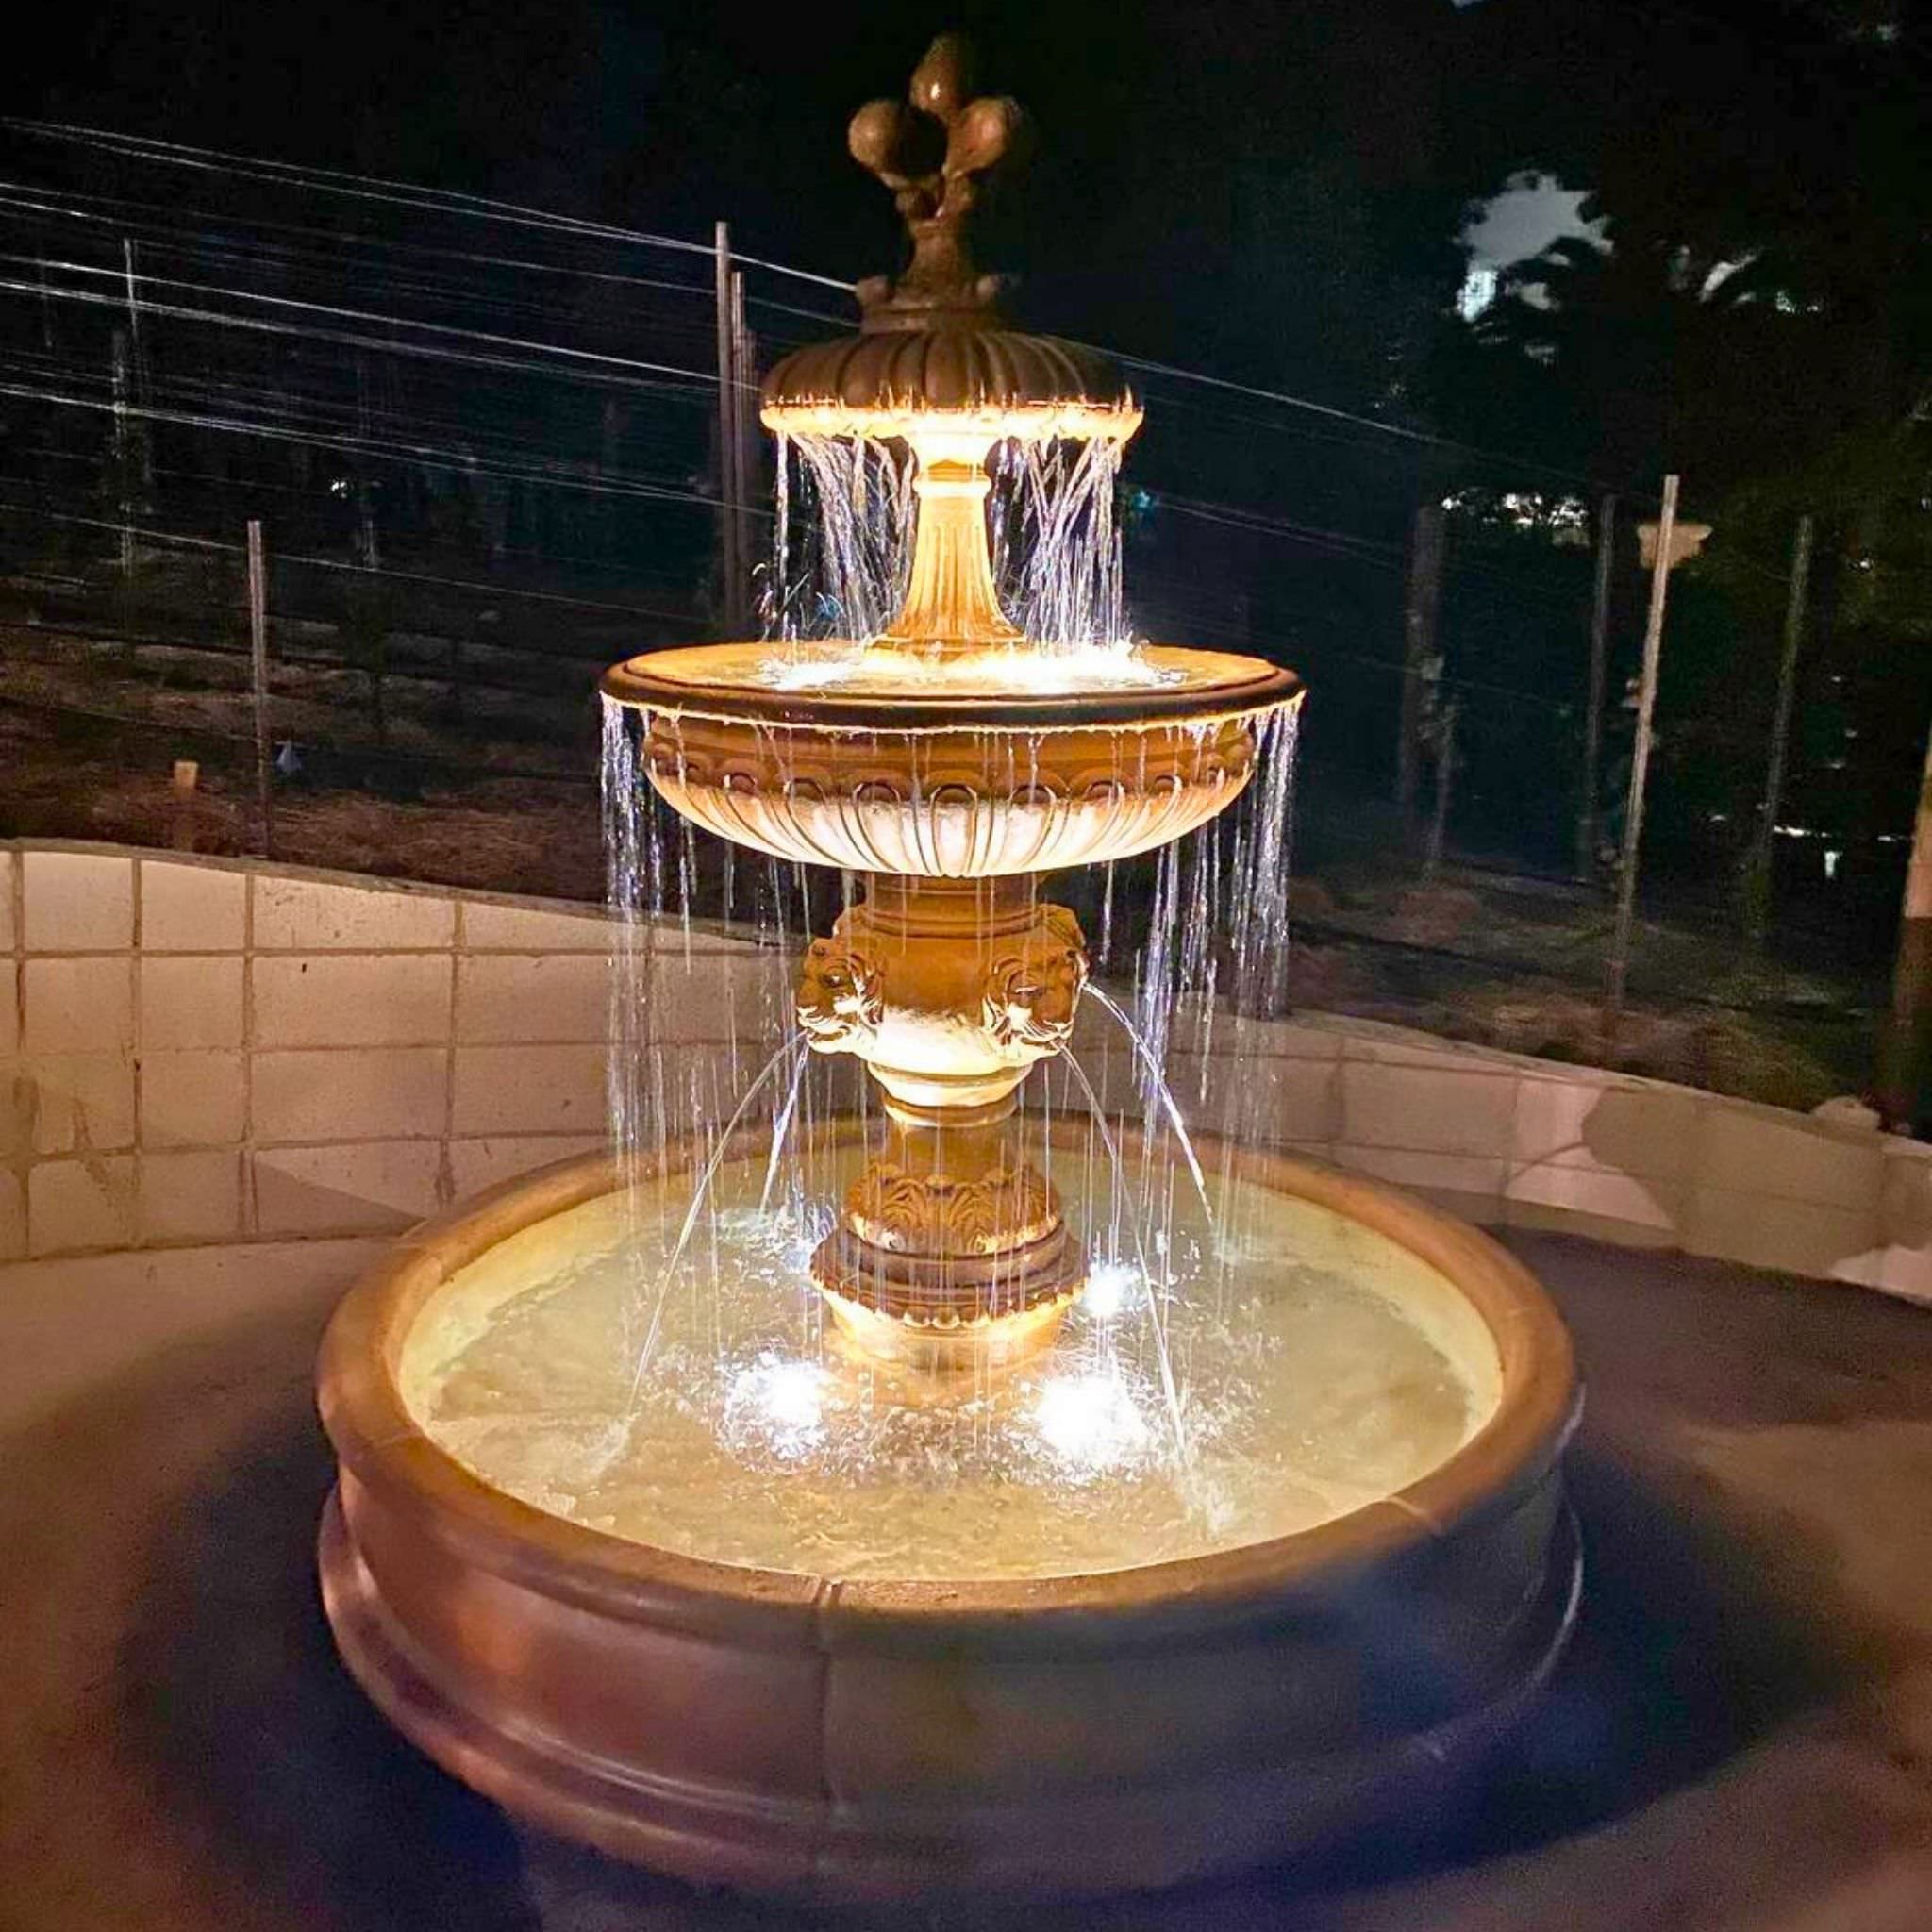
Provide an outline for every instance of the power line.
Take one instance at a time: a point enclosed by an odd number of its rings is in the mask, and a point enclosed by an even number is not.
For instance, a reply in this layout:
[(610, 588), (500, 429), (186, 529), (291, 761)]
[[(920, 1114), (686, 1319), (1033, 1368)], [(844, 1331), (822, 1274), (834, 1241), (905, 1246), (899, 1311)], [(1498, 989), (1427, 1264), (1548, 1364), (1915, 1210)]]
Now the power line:
[(535, 482), (582, 490), (586, 492), (675, 503), (715, 509), (723, 507), (722, 499), (698, 491), (624, 481), (607, 475), (559, 474), (556, 465), (518, 469), (478, 458), (475, 454), (403, 441), (385, 443), (364, 436), (296, 430), (193, 411), (62, 393), (45, 389), (0, 381), (0, 394), (133, 419), (248, 436), (445, 469), (466, 476), (491, 476), (499, 480)]
[[(20, 133), (99, 147), (108, 152), (213, 173), (224, 173), (286, 185), (315, 187), (354, 198), (456, 214), (708, 257), (715, 255), (711, 245), (550, 212), (483, 196), (339, 171), (274, 161), (142, 137), (11, 117), (0, 124)], [(737, 259), (759, 268), (845, 292), (853, 287), (847, 281), (734, 251)]]
[[(216, 290), (174, 278), (143, 275), (137, 279), (147, 286), (182, 288), (275, 306), (421, 330), (506, 347), (540, 350), (542, 354), (678, 377), (692, 384), (717, 386), (714, 373), (541, 343), (475, 330), (245, 291)], [(449, 359), (518, 372), (623, 382), (625, 378), (599, 371), (563, 371), (493, 356), (472, 356), (459, 351), (430, 352), (425, 345), (340, 332), (307, 330), (260, 318), (231, 315), (219, 310), (138, 298), (136, 306), (141, 312), (270, 334), (301, 335), (351, 346), (415, 356), (439, 352)], [(128, 306), (125, 292), (65, 288), (0, 277), (0, 290), (121, 310)], [(116, 270), (0, 253), (0, 260), (72, 273), (122, 278)]]
[[(0, 123), (22, 133), (98, 147), (128, 158), (157, 159), (214, 174), (229, 174), (429, 211), (499, 220), (549, 232), (662, 248), (695, 257), (712, 257), (709, 244), (540, 210), (486, 197), (338, 171), (272, 161), (141, 137), (15, 118)], [(1145, 358), (1119, 355), (1115, 359), (1133, 371), (1257, 400), (1371, 432), (1372, 436), (1416, 446), (1450, 450), (1598, 489), (1602, 486), (1585, 473), (1424, 431), (1274, 389), (1209, 375)], [(737, 261), (850, 293), (851, 284), (762, 257), (737, 253)], [(770, 308), (839, 326), (841, 319), (772, 301)], [(692, 380), (716, 382), (702, 372), (674, 369), (666, 371)], [(1648, 497), (1620, 486), (1620, 494), (1648, 502)]]
[[(158, 140), (10, 117), (0, 124), (25, 134), (97, 146), (111, 152), (218, 173), (230, 173), (288, 185), (313, 186), (347, 195), (418, 208), (501, 220), (521, 225), (708, 257), (715, 251), (707, 244), (543, 211), (487, 197), (339, 171), (275, 162)], [(1413, 445), (1448, 449), (1597, 488), (1603, 487), (1586, 474), (1399, 425), (1281, 391), (1217, 376), (1145, 358), (1119, 355), (1114, 358), (1131, 370), (1247, 396), (1356, 426)], [(736, 260), (849, 293), (850, 283), (768, 258), (734, 252)]]
[[(1582, 473), (1398, 425), (1295, 395), (1114, 352), (1113, 358), (1124, 367), (1273, 403), (1329, 420), (1368, 429), (1387, 438), (1417, 445), (1438, 447), (1551, 475), (1598, 491), (1607, 487)], [(1629, 498), (1634, 492), (1618, 485), (1618, 493)], [(1647, 495), (1637, 499), (1649, 503)]]

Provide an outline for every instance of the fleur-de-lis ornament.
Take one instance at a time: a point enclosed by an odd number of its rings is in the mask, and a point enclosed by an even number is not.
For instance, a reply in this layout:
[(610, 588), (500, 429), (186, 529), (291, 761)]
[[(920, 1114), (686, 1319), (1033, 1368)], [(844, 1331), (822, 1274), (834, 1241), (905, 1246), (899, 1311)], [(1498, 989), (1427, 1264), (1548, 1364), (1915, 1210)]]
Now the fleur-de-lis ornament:
[(1022, 158), (1028, 127), (1019, 104), (1006, 96), (972, 96), (972, 58), (969, 43), (958, 34), (937, 37), (913, 73), (906, 101), (875, 100), (857, 111), (847, 131), (850, 153), (891, 191), (912, 242), (912, 260), (900, 277), (871, 277), (857, 288), (867, 327), (931, 327), (945, 310), (962, 324), (991, 315), (1003, 278), (979, 273), (967, 246), (965, 230), (996, 166)]

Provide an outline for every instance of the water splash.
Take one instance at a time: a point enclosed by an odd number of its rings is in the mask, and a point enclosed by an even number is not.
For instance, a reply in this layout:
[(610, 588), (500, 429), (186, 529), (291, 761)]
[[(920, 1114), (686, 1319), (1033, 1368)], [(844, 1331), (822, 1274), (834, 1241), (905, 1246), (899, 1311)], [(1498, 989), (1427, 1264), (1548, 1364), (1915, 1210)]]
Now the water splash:
[(1163, 1063), (1138, 1029), (1131, 1015), (1100, 986), (1090, 984), (1085, 993), (1113, 1018), (1125, 1036), (1134, 1054), (1142, 1082), (1142, 1110), (1150, 1120), (1164, 1117), (1174, 1135), (1211, 1232), (1215, 1223), (1207, 1182), (1187, 1120), (1166, 1078)]
[[(775, 1049), (715, 1137), (691, 1190), (689, 1201), (678, 1233), (658, 1274), (648, 1327), (637, 1354), (631, 1385), (630, 1408), (634, 1413), (640, 1390), (652, 1360), (662, 1325), (665, 1307), (693, 1236), (710, 1202), (711, 1184), (753, 1105), (786, 1058), (794, 1056), (801, 1067), (809, 1049), (802, 1040), (788, 1039)], [(715, 1242), (717, 1228), (714, 1217), (707, 1229)], [(711, 1278), (716, 1279), (715, 1245)]]
[(778, 439), (774, 555), (764, 573), (760, 600), (765, 637), (780, 642), (839, 637), (866, 641), (882, 632), (904, 598), (915, 523), (914, 463), (905, 444), (866, 438), (788, 436)]

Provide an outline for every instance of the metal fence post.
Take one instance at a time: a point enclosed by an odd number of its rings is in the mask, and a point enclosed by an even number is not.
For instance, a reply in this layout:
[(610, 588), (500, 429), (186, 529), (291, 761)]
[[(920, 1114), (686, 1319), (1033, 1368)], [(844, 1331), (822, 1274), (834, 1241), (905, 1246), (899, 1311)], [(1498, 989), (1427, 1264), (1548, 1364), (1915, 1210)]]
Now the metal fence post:
[(1650, 758), (1661, 642), (1680, 480), (1676, 474), (1665, 476), (1646, 624), (1634, 745), (1619, 874), (1617, 908), (1608, 970), (1607, 1031), (1613, 1028), (1624, 1000), (1648, 766)]

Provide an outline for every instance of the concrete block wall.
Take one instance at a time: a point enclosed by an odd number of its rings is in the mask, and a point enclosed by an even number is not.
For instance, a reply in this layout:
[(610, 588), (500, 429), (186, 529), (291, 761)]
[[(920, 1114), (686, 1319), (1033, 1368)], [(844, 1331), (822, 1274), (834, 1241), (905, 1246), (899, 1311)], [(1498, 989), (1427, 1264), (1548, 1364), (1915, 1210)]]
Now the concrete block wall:
[[(0, 844), (0, 1261), (81, 1252), (388, 1233), (502, 1178), (600, 1143), (606, 1132), (609, 924), (598, 910), (95, 845)], [(1277, 1145), (1408, 1188), (1478, 1223), (1571, 1231), (1628, 1245), (1680, 1250), (1932, 1300), (1932, 1147), (1669, 1085), (1447, 1042), (1389, 1026), (1315, 1016), (1274, 1024), (1177, 1031), (1169, 1077), (1187, 1112), (1210, 1129), (1232, 1095)], [(740, 939), (703, 933), (658, 957), (652, 991), (660, 1036), (723, 1060), (732, 1039), (755, 1044), (782, 1008), (795, 963)], [(1132, 1059), (1109, 1018), (1089, 1002), (1074, 1044), (1109, 1106), (1133, 1094)], [(1205, 1057), (1211, 1100), (1197, 1102)]]
[[(1277, 1143), (1324, 1162), (1394, 1183), (1481, 1224), (1572, 1232), (1628, 1246), (1667, 1249), (1868, 1287), (1932, 1303), (1932, 1145), (1686, 1088), (1453, 1042), (1370, 1022), (1304, 1015), (1291, 1022), (1235, 1029), (1219, 1020), (1209, 1040), (1224, 1101), (1240, 1089), (1244, 1118), (1258, 1106)], [(1127, 1061), (1103, 1016), (1084, 1010), (1074, 1042), (1110, 1107), (1122, 1104), (1131, 1084)], [(1170, 1060), (1170, 1081), (1186, 1102), (1197, 1089), (1198, 1060), (1184, 1031)], [(1189, 1112), (1208, 1129), (1218, 1124), (1212, 1101)]]
[[(76, 845), (30, 844), (0, 852), (0, 1260), (112, 1249), (379, 1233), (398, 1228), (502, 1177), (598, 1144), (605, 1135), (611, 925), (593, 908), (563, 909), (374, 881)], [(747, 942), (695, 933), (689, 965), (680, 948), (655, 962), (664, 1036), (720, 1056), (771, 1013), (770, 989), (789, 979), (789, 964)]]

